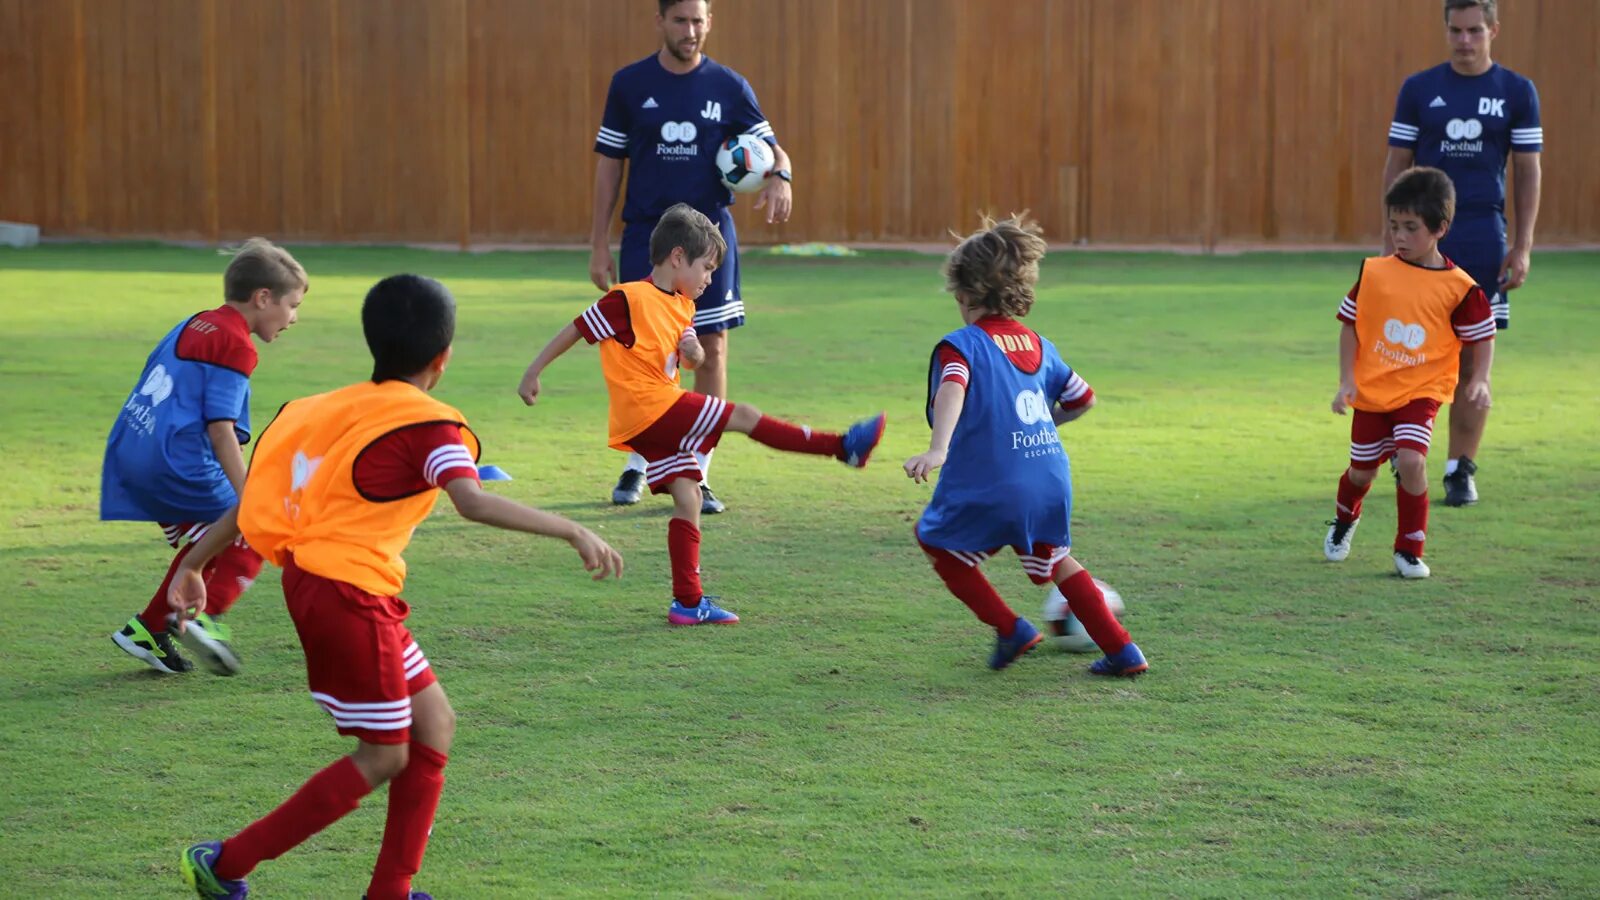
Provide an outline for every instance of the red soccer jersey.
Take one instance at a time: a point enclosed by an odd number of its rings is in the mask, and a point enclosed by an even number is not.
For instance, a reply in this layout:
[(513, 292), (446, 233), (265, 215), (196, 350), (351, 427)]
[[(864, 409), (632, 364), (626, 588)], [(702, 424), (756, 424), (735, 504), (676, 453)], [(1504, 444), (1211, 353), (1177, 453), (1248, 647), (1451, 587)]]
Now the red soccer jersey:
[[(1037, 371), (1042, 363), (1042, 345), (1037, 334), (1017, 320), (1009, 317), (992, 315), (981, 318), (974, 323), (988, 334), (1005, 353), (1009, 361), (1020, 370), (1030, 374)], [(938, 347), (941, 382), (954, 382), (965, 387), (969, 385), (971, 376), (966, 357), (949, 344), (945, 343)], [(1093, 398), (1093, 390), (1075, 371), (1057, 401), (1065, 410), (1087, 405)]]
[(249, 327), (242, 314), (232, 307), (225, 305), (197, 314), (187, 324), (179, 336), (176, 346), (176, 354), (179, 358), (215, 365), (235, 371), (248, 378), (252, 375), (258, 361), (257, 351), (251, 338)]
[(358, 490), (368, 499), (381, 502), (411, 496), (436, 487), (442, 488), (454, 479), (464, 477), (478, 478), (476, 466), (458, 425), (434, 422), (415, 425), (392, 432), (377, 440), (358, 456), (354, 466), (354, 481)]

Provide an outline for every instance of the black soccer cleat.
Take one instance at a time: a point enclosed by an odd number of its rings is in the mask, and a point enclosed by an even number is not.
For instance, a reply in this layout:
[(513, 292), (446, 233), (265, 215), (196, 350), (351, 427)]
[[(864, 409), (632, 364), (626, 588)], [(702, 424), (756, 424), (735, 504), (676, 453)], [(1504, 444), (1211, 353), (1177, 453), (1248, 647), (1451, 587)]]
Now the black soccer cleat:
[(725, 504), (716, 497), (708, 483), (702, 482), (700, 486), (702, 494), (702, 502), (701, 515), (713, 515), (725, 512), (727, 508)]
[(180, 655), (167, 632), (150, 632), (136, 615), (122, 629), (111, 636), (114, 643), (125, 652), (142, 661), (161, 674), (180, 674), (188, 672), (193, 668), (192, 663)]
[(1444, 484), (1446, 495), (1443, 502), (1446, 506), (1459, 507), (1475, 504), (1478, 500), (1474, 477), (1477, 467), (1471, 458), (1462, 455), (1457, 461), (1457, 467), (1455, 472), (1444, 477)]
[(625, 468), (612, 492), (612, 501), (614, 505), (631, 505), (636, 504), (640, 501), (645, 481), (645, 472)]

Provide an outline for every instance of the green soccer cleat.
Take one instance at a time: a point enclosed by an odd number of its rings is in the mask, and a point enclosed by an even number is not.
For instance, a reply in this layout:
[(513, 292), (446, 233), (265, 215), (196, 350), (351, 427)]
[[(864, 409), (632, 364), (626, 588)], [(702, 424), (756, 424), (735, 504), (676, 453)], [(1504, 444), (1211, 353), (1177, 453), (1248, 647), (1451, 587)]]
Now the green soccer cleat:
[(114, 643), (126, 653), (144, 662), (160, 674), (181, 674), (192, 670), (192, 664), (180, 654), (172, 643), (168, 632), (150, 632), (136, 614), (121, 630), (110, 636)]
[(248, 887), (244, 879), (231, 880), (218, 877), (213, 869), (220, 855), (222, 843), (212, 841), (195, 844), (188, 848), (181, 857), (180, 866), (185, 882), (203, 900), (247, 900)]
[(222, 623), (219, 616), (200, 613), (189, 623), (179, 637), (185, 647), (191, 650), (208, 669), (217, 674), (226, 676), (236, 674), (241, 670), (241, 661), (231, 646), (231, 629)]

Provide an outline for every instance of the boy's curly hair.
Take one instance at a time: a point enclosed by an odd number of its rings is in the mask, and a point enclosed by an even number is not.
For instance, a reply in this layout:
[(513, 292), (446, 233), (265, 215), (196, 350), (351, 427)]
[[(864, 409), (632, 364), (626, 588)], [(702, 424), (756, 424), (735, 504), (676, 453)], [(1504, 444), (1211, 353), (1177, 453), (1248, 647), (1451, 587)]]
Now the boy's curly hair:
[(1007, 316), (1022, 317), (1028, 313), (1034, 301), (1034, 288), (1039, 276), (1039, 263), (1048, 248), (1041, 228), (1023, 212), (997, 222), (987, 215), (982, 217), (980, 229), (965, 237), (949, 255), (944, 266), (946, 289), (969, 305), (976, 305)]

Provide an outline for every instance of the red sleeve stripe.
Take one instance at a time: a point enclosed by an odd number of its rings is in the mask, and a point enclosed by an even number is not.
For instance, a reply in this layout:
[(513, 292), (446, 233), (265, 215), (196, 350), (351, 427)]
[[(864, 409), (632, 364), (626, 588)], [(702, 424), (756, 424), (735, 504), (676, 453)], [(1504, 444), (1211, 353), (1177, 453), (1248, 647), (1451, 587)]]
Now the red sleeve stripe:
[(1488, 317), (1476, 323), (1465, 326), (1458, 326), (1454, 329), (1457, 336), (1462, 342), (1476, 342), (1495, 337), (1496, 325), (1493, 317)]
[(1087, 395), (1092, 393), (1087, 382), (1074, 372), (1058, 398), (1058, 402), (1064, 406), (1069, 406), (1082, 400)]
[(440, 483), (440, 476), (450, 469), (461, 467), (471, 468), (475, 473), (476, 469), (471, 454), (464, 444), (441, 445), (430, 452), (424, 464), (423, 475), (428, 484), (437, 487)]
[(615, 331), (600, 310), (598, 301), (583, 312), (581, 319), (588, 329), (591, 344), (605, 339), (615, 337)]
[(1337, 316), (1340, 320), (1353, 323), (1356, 317), (1356, 300), (1352, 297), (1346, 296), (1340, 305)]
[(948, 381), (953, 381), (965, 386), (970, 382), (969, 368), (962, 362), (949, 362), (943, 368), (941, 374), (941, 383)]

